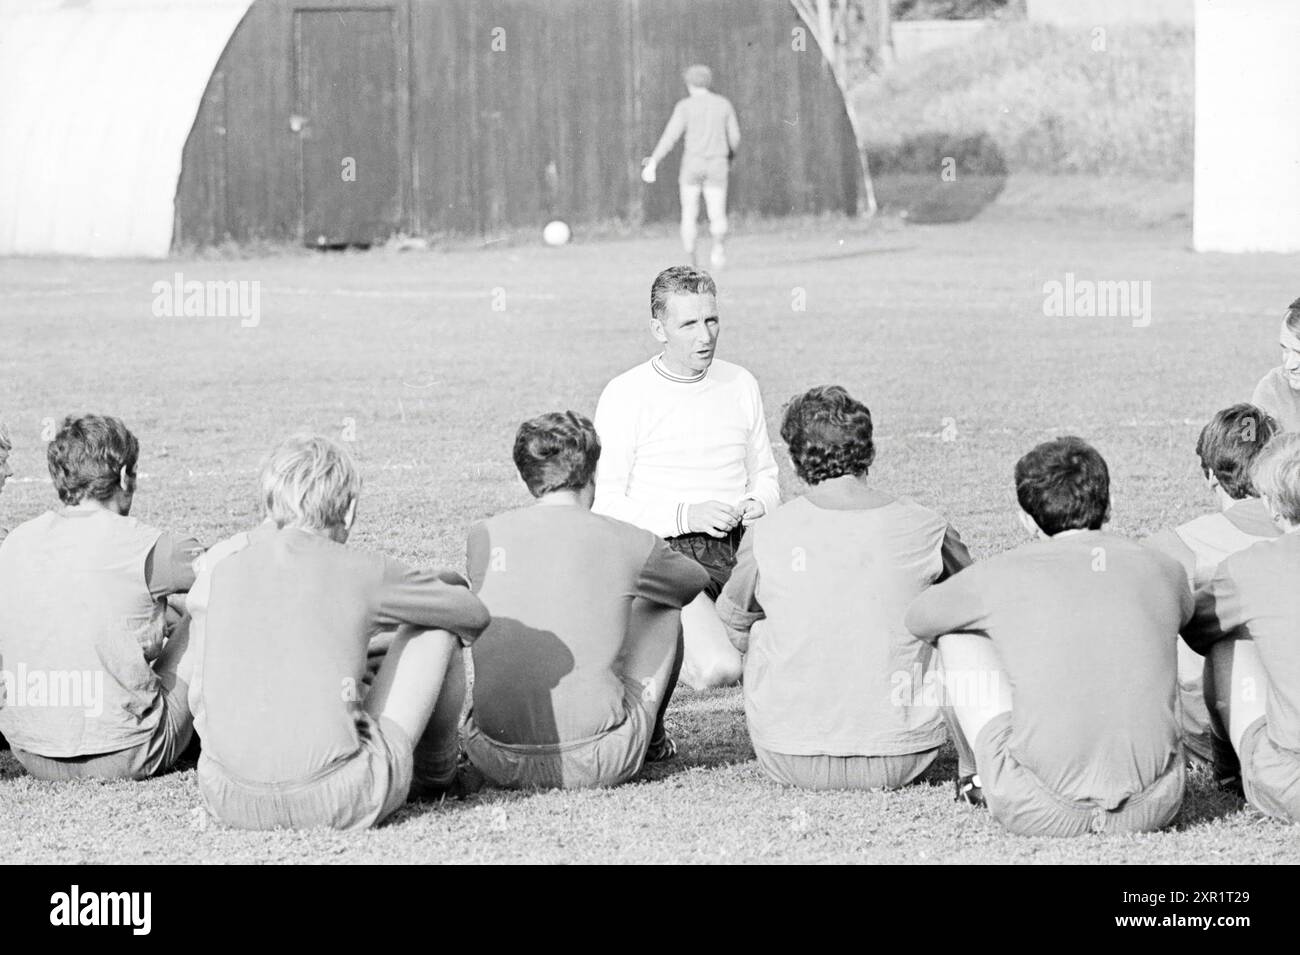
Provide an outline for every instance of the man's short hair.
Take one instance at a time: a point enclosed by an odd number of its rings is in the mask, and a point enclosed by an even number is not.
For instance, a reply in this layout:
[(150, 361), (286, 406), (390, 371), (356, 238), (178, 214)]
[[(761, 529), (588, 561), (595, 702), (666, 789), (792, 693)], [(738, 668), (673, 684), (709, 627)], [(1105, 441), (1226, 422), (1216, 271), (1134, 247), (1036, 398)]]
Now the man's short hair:
[(293, 526), (322, 531), (345, 526), (349, 506), (361, 495), (361, 477), (353, 459), (347, 450), (326, 436), (299, 433), (285, 440), (263, 461), (259, 481), (264, 512), (278, 527)]
[(4, 421), (0, 419), (0, 454), (6, 454), (12, 451), (12, 440)]
[(1275, 435), (1255, 459), (1252, 472), (1253, 483), (1259, 494), (1268, 500), (1274, 510), (1293, 524), (1300, 524), (1300, 432), (1289, 432)]
[(683, 72), (683, 79), (688, 85), (706, 89), (711, 89), (713, 80), (712, 71), (708, 66), (700, 64), (688, 66)]
[(815, 485), (827, 480), (845, 475), (861, 476), (867, 473), (875, 457), (872, 417), (867, 406), (852, 398), (842, 386), (819, 386), (793, 398), (786, 406), (780, 434), (787, 446), (797, 474), (806, 484)]
[[(121, 420), (115, 417), (88, 414), (65, 417), (47, 448), (47, 466), (60, 501), (67, 505), (76, 505), (87, 499), (103, 502), (111, 499), (119, 490), (134, 492), (136, 471), (139, 455), (139, 442)], [(126, 475), (126, 487), (122, 483), (123, 470)]]
[(1288, 307), (1284, 317), (1285, 326), (1293, 335), (1300, 336), (1300, 298), (1296, 298)]
[(1252, 463), (1278, 429), (1275, 420), (1261, 409), (1251, 403), (1238, 403), (1217, 413), (1203, 428), (1197, 441), (1196, 450), (1205, 476), (1213, 475), (1228, 496), (1238, 501), (1256, 494), (1250, 475)]
[(690, 266), (672, 266), (660, 272), (652, 283), (650, 303), (652, 317), (662, 321), (666, 313), (669, 298), (674, 295), (688, 295), (692, 294), (716, 296), (717, 292), (714, 280), (708, 273)]
[(1100, 529), (1109, 514), (1109, 475), (1105, 460), (1091, 445), (1076, 436), (1065, 436), (1038, 445), (1020, 459), (1015, 466), (1015, 484), (1019, 505), (1048, 536), (1072, 529)]
[(592, 480), (601, 453), (601, 445), (592, 422), (583, 415), (571, 411), (547, 413), (524, 422), (519, 426), (513, 448), (513, 460), (529, 491), (536, 497), (559, 490), (581, 490)]

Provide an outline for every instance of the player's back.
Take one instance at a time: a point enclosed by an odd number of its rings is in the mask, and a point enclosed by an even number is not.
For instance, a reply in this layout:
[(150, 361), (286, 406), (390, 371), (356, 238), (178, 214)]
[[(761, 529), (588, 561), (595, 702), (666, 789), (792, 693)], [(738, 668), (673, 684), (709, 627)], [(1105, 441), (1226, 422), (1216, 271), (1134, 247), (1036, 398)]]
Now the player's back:
[(727, 128), (734, 123), (734, 108), (727, 98), (710, 91), (690, 95), (681, 100), (676, 108), (682, 112), (685, 123), (684, 161), (723, 159), (730, 157), (732, 144)]
[(344, 546), (315, 533), (264, 524), (249, 535), (248, 547), (214, 565), (204, 621), (201, 673), (204, 751), (227, 771), (241, 778), (268, 783), (302, 779), (353, 753), (358, 746), (355, 719), (375, 598), (385, 574), (384, 558)]
[(1012, 746), (1019, 756), (1054, 792), (1116, 804), (1144, 788), (1165, 771), (1178, 750), (1174, 710), (1177, 632), (1191, 612), (1191, 596), (1178, 563), (1133, 541), (1102, 531), (1080, 531), (1025, 545), (995, 559), (999, 573), (989, 595), (989, 631), (1011, 678), (1014, 702)]
[(479, 727), (495, 741), (511, 744), (545, 745), (592, 737), (615, 726), (623, 717), (624, 688), (616, 664), (626, 636), (629, 614), (643, 567), (658, 541), (651, 533), (573, 505), (535, 505), (491, 517), (471, 530), (469, 570), (475, 591), (491, 612), (492, 622), (474, 646), (474, 718)]
[(825, 752), (866, 755), (918, 752), (941, 744), (945, 737), (937, 693), (927, 700), (923, 693), (931, 649), (909, 636), (902, 623), (907, 606), (944, 570), (941, 549), (948, 524), (937, 514), (904, 497), (872, 508), (825, 508), (804, 496), (785, 503), (749, 529), (765, 617), (752, 627), (745, 671), (745, 701), (750, 730), (757, 744), (780, 753), (814, 755)]

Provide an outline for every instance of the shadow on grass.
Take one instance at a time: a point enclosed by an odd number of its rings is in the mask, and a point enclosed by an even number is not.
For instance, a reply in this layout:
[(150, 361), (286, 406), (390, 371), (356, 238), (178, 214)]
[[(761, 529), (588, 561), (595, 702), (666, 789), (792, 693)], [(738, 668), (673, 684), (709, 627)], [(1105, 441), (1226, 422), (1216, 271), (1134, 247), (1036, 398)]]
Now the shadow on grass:
[(1175, 831), (1183, 831), (1240, 813), (1247, 805), (1241, 797), (1222, 790), (1215, 785), (1210, 770), (1200, 767), (1192, 767), (1187, 774), (1187, 784), (1181, 809), (1168, 829)]
[(799, 264), (823, 262), (914, 251), (916, 246), (897, 246), (895, 247), (873, 248), (865, 248), (819, 255), (807, 256), (782, 260), (780, 264)]
[(8, 750), (0, 751), (0, 780), (4, 780), (15, 779), (25, 775), (25, 771)]

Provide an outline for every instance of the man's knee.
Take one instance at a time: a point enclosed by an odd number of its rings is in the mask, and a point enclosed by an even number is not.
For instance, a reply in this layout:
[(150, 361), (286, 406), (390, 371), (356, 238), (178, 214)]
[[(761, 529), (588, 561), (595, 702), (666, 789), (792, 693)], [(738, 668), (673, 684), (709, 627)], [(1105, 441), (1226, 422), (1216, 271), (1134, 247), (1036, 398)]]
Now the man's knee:
[(702, 689), (722, 688), (732, 686), (740, 682), (743, 674), (743, 662), (737, 653), (734, 659), (724, 658), (717, 658), (706, 661), (698, 667), (695, 675), (697, 688)]

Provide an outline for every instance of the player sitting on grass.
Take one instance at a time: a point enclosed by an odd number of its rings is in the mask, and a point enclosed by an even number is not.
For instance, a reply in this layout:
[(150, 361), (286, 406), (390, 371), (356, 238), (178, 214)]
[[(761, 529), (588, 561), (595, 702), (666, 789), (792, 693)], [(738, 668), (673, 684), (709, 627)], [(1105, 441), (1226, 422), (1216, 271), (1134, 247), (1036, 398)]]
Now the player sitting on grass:
[(906, 627), (920, 639), (937, 644), (961, 731), (972, 742), (986, 802), (995, 819), (1010, 831), (1026, 835), (1071, 836), (1085, 833), (1150, 831), (1168, 824), (1179, 811), (1186, 777), (1175, 714), (1177, 633), (1192, 613), (1192, 599), (1180, 564), (1159, 552), (1101, 529), (1110, 512), (1108, 468), (1100, 454), (1079, 438), (1065, 437), (1036, 446), (1015, 465), (1015, 481), (1024, 527), (1039, 539), (974, 565), (922, 593), (907, 611)]
[[(448, 788), (455, 779), (464, 677), (460, 640), (471, 641), (488, 623), (487, 611), (457, 574), (415, 570), (391, 558), (345, 546), (356, 516), (362, 480), (346, 450), (323, 436), (294, 436), (277, 447), (261, 469), (260, 486), (267, 522), (206, 554), (190, 597), (195, 659), (192, 701), (203, 748), (198, 767), (199, 788), (212, 815), (230, 826), (249, 829), (330, 827), (351, 830), (375, 825), (403, 805), (409, 794)], [(368, 693), (364, 692), (368, 637), (390, 627), (398, 629)]]
[(707, 571), (651, 533), (614, 519), (593, 514), (594, 474), (602, 448), (590, 420), (571, 412), (546, 414), (520, 425), (513, 449), (514, 462), (536, 503), (477, 523), (468, 536), (468, 571), (474, 587), (492, 613), (492, 622), (474, 647), (473, 706), (466, 729), (466, 754), (490, 782), (503, 787), (576, 788), (616, 785), (638, 773), (644, 761), (666, 758), (676, 752), (661, 723), (673, 689), (673, 673), (681, 626), (680, 612), (709, 582)]
[[(923, 694), (933, 655), (930, 647), (910, 638), (901, 624), (909, 602), (933, 582), (947, 578), (971, 562), (965, 546), (944, 518), (911, 500), (881, 492), (866, 481), (875, 453), (871, 412), (839, 386), (815, 388), (789, 402), (781, 431), (798, 475), (809, 487), (807, 493), (783, 504), (751, 527), (741, 545), (736, 567), (718, 602), (718, 612), (745, 659), (744, 700), (749, 731), (760, 766), (778, 782), (810, 789), (894, 789), (913, 781), (932, 765), (946, 736), (939, 693)], [(967, 748), (959, 776), (974, 776), (973, 758)]]
[[(1228, 555), (1280, 534), (1263, 501), (1257, 496), (1250, 477), (1251, 464), (1276, 431), (1275, 422), (1254, 405), (1240, 403), (1217, 413), (1202, 429), (1195, 448), (1202, 470), (1220, 509), (1153, 536), (1146, 542), (1178, 560), (1183, 566), (1193, 593), (1208, 583), (1221, 561)], [(1231, 751), (1214, 753), (1202, 685), (1203, 658), (1179, 640), (1178, 649), (1180, 725), (1188, 755), (1216, 767), (1216, 772), (1225, 783), (1238, 775)]]
[(1220, 564), (1211, 581), (1196, 594), (1196, 614), (1182, 633), (1191, 648), (1206, 654), (1205, 693), (1215, 737), (1228, 741), (1239, 759), (1244, 793), (1250, 804), (1268, 816), (1300, 823), (1300, 546), (1300, 434), (1292, 433), (1276, 436), (1257, 457), (1251, 477), (1283, 535), (1230, 555)]
[(3, 689), (0, 693), (0, 727), (19, 762), (34, 776), (51, 781), (76, 778), (143, 779), (171, 768), (189, 743), (193, 733), (184, 656), (189, 640), (189, 619), (178, 619), (169, 627), (167, 597), (187, 591), (194, 580), (192, 564), (202, 549), (192, 537), (167, 533), (129, 516), (135, 497), (139, 442), (118, 418), (86, 415), (65, 418), (47, 450), (48, 467), (62, 506), (14, 528), (0, 548), (0, 657), (3, 661)]
[(1300, 431), (1300, 297), (1290, 304), (1282, 320), (1279, 339), (1282, 351), (1282, 362), (1263, 377), (1257, 385), (1251, 400), (1256, 405), (1275, 418), (1281, 430), (1287, 432)]
[(683, 265), (663, 270), (653, 281), (650, 298), (650, 332), (663, 347), (662, 353), (611, 380), (600, 396), (594, 421), (603, 447), (596, 478), (595, 512), (624, 520), (666, 538), (670, 547), (696, 560), (710, 573), (710, 586), (683, 611), (684, 648), (680, 665), (682, 681), (697, 689), (730, 685), (740, 680), (743, 664), (718, 617), (714, 603), (730, 575), (744, 528), (780, 503), (779, 481), (758, 384), (747, 369), (715, 358), (719, 329), (716, 283), (708, 274)]

